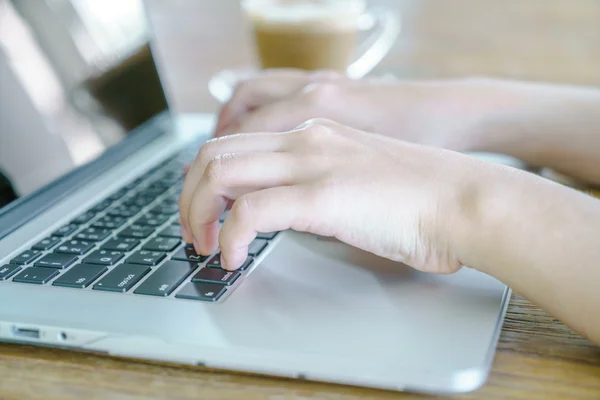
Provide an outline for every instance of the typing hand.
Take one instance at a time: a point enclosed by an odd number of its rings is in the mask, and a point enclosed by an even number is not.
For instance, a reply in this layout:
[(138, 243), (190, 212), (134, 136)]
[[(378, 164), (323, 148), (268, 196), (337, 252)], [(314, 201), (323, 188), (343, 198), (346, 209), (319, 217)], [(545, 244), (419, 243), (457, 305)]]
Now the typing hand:
[[(246, 258), (248, 246), (258, 233), (290, 229), (334, 237), (346, 243), (383, 257), (402, 262), (420, 270), (438, 273), (453, 273), (462, 266), (455, 247), (472, 209), (470, 199), (488, 169), (497, 167), (479, 162), (455, 152), (416, 145), (343, 126), (328, 120), (312, 120), (289, 132), (242, 134), (213, 139), (202, 147), (186, 178), (180, 200), (181, 218), (185, 241), (193, 242), (199, 254), (210, 254), (220, 245), (224, 268), (237, 269)], [(234, 200), (233, 206), (220, 231), (218, 220), (228, 201)]]
[(392, 82), (375, 79), (351, 80), (333, 72), (306, 72), (295, 70), (274, 70), (265, 72), (257, 77), (241, 83), (236, 89), (231, 99), (221, 110), (215, 134), (218, 137), (241, 132), (280, 132), (289, 130), (312, 118), (327, 118), (357, 129), (375, 132), (403, 140), (461, 151), (472, 150), (482, 150), (485, 124), (495, 118), (497, 112), (504, 112), (508, 106), (518, 104), (522, 90), (480, 79), (472, 79), (437, 81), (398, 81)]

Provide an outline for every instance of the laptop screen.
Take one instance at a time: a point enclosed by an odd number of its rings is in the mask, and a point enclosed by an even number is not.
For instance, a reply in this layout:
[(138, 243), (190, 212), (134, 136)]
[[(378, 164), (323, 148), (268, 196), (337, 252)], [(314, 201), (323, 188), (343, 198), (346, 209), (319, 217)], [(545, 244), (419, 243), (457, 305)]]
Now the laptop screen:
[(141, 0), (38, 0), (34, 1), (0, 0), (0, 209), (18, 198), (28, 194), (79, 166), (93, 160), (126, 137), (130, 131), (167, 108), (167, 102), (149, 46), (148, 25)]

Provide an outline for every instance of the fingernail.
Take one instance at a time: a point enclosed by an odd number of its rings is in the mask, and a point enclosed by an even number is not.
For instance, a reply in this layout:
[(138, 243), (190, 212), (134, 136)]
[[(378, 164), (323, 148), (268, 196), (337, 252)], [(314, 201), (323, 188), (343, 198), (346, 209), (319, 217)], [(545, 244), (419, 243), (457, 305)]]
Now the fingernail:
[(185, 225), (181, 225), (181, 228), (183, 239), (185, 242), (189, 243), (191, 242), (193, 238), (189, 230)]
[(220, 258), (221, 263), (221, 267), (224, 269), (229, 270), (229, 265), (226, 259), (226, 258), (223, 253), (221, 253)]

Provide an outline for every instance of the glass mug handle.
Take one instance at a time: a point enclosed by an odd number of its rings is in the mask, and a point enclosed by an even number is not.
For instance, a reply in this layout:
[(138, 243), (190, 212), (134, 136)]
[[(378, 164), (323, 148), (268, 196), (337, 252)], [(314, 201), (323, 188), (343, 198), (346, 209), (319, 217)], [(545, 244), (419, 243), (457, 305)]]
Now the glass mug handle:
[(360, 56), (349, 65), (346, 70), (346, 75), (352, 79), (360, 79), (369, 73), (387, 54), (394, 44), (400, 32), (400, 19), (398, 15), (388, 8), (375, 8), (368, 10), (358, 19), (359, 31), (370, 30), (374, 31), (363, 42), (359, 47), (359, 52)]

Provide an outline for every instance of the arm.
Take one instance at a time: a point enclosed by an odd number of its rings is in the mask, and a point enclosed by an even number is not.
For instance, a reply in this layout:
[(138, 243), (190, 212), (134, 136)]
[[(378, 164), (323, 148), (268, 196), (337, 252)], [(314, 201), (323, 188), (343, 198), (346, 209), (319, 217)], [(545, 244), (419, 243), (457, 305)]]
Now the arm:
[(476, 268), (497, 278), (595, 342), (600, 344), (600, 200), (527, 173), (517, 172), (502, 168), (488, 176), (472, 193), (472, 201), (464, 202), (473, 206), (465, 208), (465, 229), (461, 231), (458, 252), (462, 263)]
[(476, 80), (471, 84), (476, 85), (494, 99), (488, 105), (479, 124), (474, 126), (476, 133), (468, 134), (468, 150), (496, 152), (514, 156), (532, 165), (540, 167), (548, 167), (576, 179), (596, 185), (600, 185), (600, 90), (596, 89), (562, 85), (534, 84), (492, 80)]

